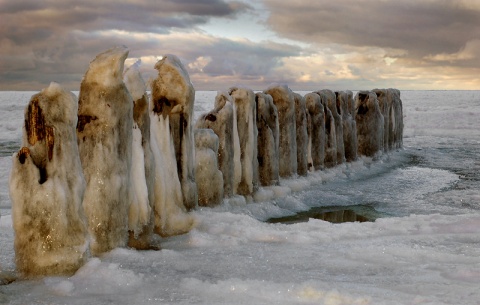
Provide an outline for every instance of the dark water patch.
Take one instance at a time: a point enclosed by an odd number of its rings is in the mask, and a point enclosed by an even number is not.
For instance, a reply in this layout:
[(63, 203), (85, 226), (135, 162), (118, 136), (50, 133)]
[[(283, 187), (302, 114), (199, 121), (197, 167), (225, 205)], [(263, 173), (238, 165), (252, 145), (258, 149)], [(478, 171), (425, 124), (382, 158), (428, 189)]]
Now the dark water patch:
[(409, 159), (406, 165), (409, 166), (419, 166), (424, 165), (426, 161), (424, 156), (415, 154), (411, 154), (410, 156), (409, 154)]
[(268, 223), (280, 223), (289, 224), (305, 222), (312, 218), (327, 221), (333, 223), (358, 222), (374, 222), (376, 219), (391, 216), (391, 215), (377, 211), (372, 205), (351, 205), (349, 206), (338, 206), (318, 207), (314, 207), (307, 211), (298, 212), (298, 213), (294, 215), (276, 218), (271, 218), (266, 221)]

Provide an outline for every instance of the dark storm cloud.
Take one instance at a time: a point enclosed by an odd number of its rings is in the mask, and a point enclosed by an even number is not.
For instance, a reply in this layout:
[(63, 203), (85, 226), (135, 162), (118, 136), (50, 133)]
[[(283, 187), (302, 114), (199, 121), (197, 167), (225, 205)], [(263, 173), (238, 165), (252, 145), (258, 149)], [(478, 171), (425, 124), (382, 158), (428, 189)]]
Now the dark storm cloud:
[(356, 46), (373, 46), (385, 48), (403, 49), (408, 51), (408, 56), (417, 59), (433, 54), (458, 52), (469, 41), (480, 37), (480, 12), (478, 4), (476, 9), (471, 7), (478, 1), (456, 1), (436, 0), (422, 1), (412, 0), (392, 1), (362, 0), (317, 1), (301, 0), (293, 1), (265, 0), (265, 4), (271, 12), (268, 22), (269, 26), (280, 35), (293, 39), (315, 43), (335, 43)]
[(2, 21), (0, 32), (4, 38), (23, 41), (25, 35), (29, 35), (27, 39), (33, 39), (37, 33), (48, 32), (52, 35), (72, 29), (85, 31), (92, 30), (104, 30), (113, 29), (133, 31), (142, 31), (149, 30), (155, 32), (163, 32), (172, 27), (185, 28), (191, 27), (207, 22), (209, 17), (231, 17), (240, 12), (250, 8), (246, 5), (236, 2), (229, 3), (219, 0), (203, 0), (199, 1), (189, 0), (176, 1), (172, 0), (154, 1), (114, 1), (110, 0), (94, 1), (90, 0), (84, 1), (38, 1), (34, 0), (9, 3), (13, 1), (3, 0), (0, 4), (0, 17)]
[(134, 55), (140, 45), (149, 48), (159, 48), (158, 43), (141, 39), (121, 37), (116, 31), (124, 31), (130, 33), (147, 33), (166, 34), (175, 29), (189, 31), (215, 17), (234, 18), (237, 14), (251, 9), (249, 6), (236, 1), (228, 2), (221, 0), (208, 0), (118, 1), (114, 0), (58, 1), (53, 0), (41, 1), (34, 0), (18, 1), (0, 0), (0, 88), (6, 88), (17, 83), (22, 74), (26, 84), (29, 78), (36, 77), (35, 82), (47, 83), (51, 80), (71, 79), (68, 75), (82, 75), (95, 55), (104, 50), (118, 44), (132, 45)]

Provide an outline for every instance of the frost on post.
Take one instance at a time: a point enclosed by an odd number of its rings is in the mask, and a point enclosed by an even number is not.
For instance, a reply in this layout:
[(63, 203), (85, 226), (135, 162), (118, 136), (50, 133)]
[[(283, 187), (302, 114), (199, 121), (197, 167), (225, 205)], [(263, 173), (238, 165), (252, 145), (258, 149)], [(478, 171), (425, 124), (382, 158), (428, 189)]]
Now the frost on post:
[(358, 150), (358, 154), (370, 157), (374, 157), (381, 153), (383, 149), (384, 131), (384, 119), (379, 107), (376, 94), (370, 91), (359, 91), (356, 95), (355, 99), (356, 103), (356, 113), (355, 118), (357, 126)]
[(325, 112), (319, 95), (315, 93), (307, 93), (305, 96), (307, 111), (310, 117), (308, 129), (309, 132), (308, 139), (309, 170), (320, 170), (324, 168), (326, 134), (325, 129)]
[(194, 164), (194, 144), (192, 120), (195, 95), (195, 91), (188, 74), (185, 68), (179, 59), (174, 55), (169, 54), (164, 56), (156, 63), (155, 67), (158, 71), (158, 77), (151, 83), (152, 93), (152, 102), (153, 112), (157, 115), (169, 120), (169, 127), (173, 140), (177, 170), (181, 185), (183, 200), (183, 204), (187, 210), (194, 209), (197, 205), (197, 189), (195, 181)]
[(255, 95), (251, 89), (232, 87), (229, 92), (233, 99), (236, 116), (237, 129), (239, 138), (240, 150), (241, 174), (241, 179), (236, 192), (240, 195), (251, 195), (258, 187), (258, 171), (257, 148), (257, 137), (256, 116)]
[(91, 251), (93, 255), (97, 255), (117, 247), (126, 245), (128, 237), (128, 212), (131, 201), (131, 175), (132, 151), (133, 101), (122, 79), (124, 63), (129, 51), (124, 47), (115, 47), (100, 54), (91, 62), (80, 86), (77, 133), (79, 150), (87, 186), (83, 203), (88, 222), (88, 226), (91, 237)]
[[(200, 116), (196, 123), (195, 128), (209, 128), (213, 130), (219, 139), (218, 158), (218, 165), (223, 177), (224, 197), (232, 197), (236, 192), (236, 186), (240, 182), (241, 178), (240, 147), (239, 145), (238, 132), (236, 125), (236, 119), (234, 110), (232, 97), (227, 92), (219, 92), (215, 99), (215, 105), (213, 110)], [(239, 152), (235, 157), (235, 151)]]
[(146, 86), (138, 68), (138, 62), (127, 68), (124, 74), (124, 82), (133, 99), (134, 108), (133, 109), (132, 151), (131, 188), (131, 200), (129, 208), (129, 238), (128, 245), (137, 249), (151, 249), (150, 240), (153, 229), (153, 212), (154, 194), (155, 172), (155, 164), (150, 142), (150, 124), (148, 96), (146, 90)]
[(196, 179), (198, 190), (198, 195), (199, 205), (213, 207), (222, 203), (223, 197), (223, 177), (222, 173), (218, 168), (218, 159), (219, 137), (210, 129), (196, 129), (194, 133), (195, 137), (196, 159)]
[(277, 108), (279, 121), (279, 173), (280, 177), (289, 177), (297, 174), (297, 154), (296, 131), (295, 100), (292, 91), (285, 85), (273, 85), (263, 92), (270, 95), (273, 97), (273, 102)]
[(270, 95), (259, 92), (256, 93), (257, 121), (258, 136), (257, 140), (258, 144), (258, 156), (257, 156), (259, 167), (259, 181), (262, 186), (277, 185), (279, 182), (279, 164), (278, 160), (279, 140), (279, 131), (278, 114), (276, 106), (273, 104), (273, 100)]
[(57, 83), (51, 83), (49, 87), (32, 97), (25, 111), (25, 124), (23, 130), (22, 148), (13, 157), (13, 166), (10, 178), (10, 191), (15, 239), (14, 243), (17, 270), (26, 277), (49, 275), (71, 275), (84, 264), (88, 246), (86, 225), (82, 205), (85, 188), (85, 182), (78, 152), (76, 132), (77, 118), (77, 101), (73, 94), (64, 90)]

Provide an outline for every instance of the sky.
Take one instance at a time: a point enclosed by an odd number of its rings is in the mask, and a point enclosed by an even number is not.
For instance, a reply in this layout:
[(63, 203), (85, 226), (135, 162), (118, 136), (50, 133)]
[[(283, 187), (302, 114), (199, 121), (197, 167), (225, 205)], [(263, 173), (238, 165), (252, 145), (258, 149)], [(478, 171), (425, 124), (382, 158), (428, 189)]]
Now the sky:
[(255, 90), (262, 90), (274, 83), (288, 84), (294, 90), (342, 89), (361, 90), (382, 87), (394, 87), (403, 90), (480, 90), (480, 0), (297, 0), (293, 1), (275, 0), (101, 0), (0, 0), (0, 90), (40, 90), (54, 80), (69, 90), (79, 90), (80, 83), (90, 63), (96, 55), (115, 46), (126, 45), (129, 51), (126, 67), (139, 60), (144, 78), (149, 81), (157, 76), (154, 64), (166, 54), (176, 54), (186, 67), (196, 90), (225, 90), (233, 86), (245, 86)]

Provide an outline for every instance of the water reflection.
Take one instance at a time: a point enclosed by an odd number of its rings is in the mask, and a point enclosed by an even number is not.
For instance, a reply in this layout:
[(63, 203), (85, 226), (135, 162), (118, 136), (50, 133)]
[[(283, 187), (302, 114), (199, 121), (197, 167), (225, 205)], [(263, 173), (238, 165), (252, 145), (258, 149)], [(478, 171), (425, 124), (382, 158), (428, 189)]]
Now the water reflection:
[(352, 206), (343, 206), (321, 207), (314, 207), (307, 211), (300, 212), (295, 215), (277, 218), (271, 218), (266, 221), (269, 223), (279, 223), (290, 224), (302, 222), (306, 222), (311, 218), (327, 221), (333, 223), (356, 222), (367, 222), (369, 221), (373, 222), (378, 218), (389, 216), (379, 212), (369, 205), (354, 205)]

